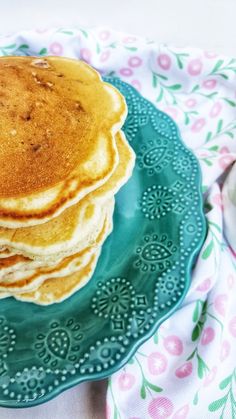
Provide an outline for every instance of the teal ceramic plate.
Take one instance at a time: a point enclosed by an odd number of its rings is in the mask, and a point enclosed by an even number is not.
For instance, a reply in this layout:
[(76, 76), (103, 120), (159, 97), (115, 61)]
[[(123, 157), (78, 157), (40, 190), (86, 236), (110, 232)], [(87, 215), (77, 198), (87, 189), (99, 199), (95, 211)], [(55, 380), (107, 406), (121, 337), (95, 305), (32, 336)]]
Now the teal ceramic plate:
[(0, 301), (0, 405), (11, 407), (23, 407), (32, 406), (47, 401), (69, 387), (84, 381), (101, 379), (113, 373), (123, 366), (142, 343), (149, 338), (163, 321), (174, 312), (183, 299), (189, 287), (191, 268), (203, 242), (205, 234), (205, 225), (200, 188), (201, 179), (198, 164), (194, 156), (182, 143), (175, 123), (168, 117), (143, 98), (131, 87), (116, 78), (105, 79), (115, 85), (126, 97), (129, 111), (124, 129), (129, 140), (136, 153), (136, 166), (132, 177), (117, 195), (114, 219), (114, 229), (104, 246), (94, 275), (89, 284), (65, 302), (47, 307), (16, 301), (11, 298)]

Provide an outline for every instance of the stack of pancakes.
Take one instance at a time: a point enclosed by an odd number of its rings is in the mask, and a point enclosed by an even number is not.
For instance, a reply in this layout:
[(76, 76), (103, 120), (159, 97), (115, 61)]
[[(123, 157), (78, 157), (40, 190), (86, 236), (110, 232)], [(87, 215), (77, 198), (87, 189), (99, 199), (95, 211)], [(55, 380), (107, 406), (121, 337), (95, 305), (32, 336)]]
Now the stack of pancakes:
[(109, 84), (103, 82), (97, 72), (86, 64), (80, 61), (55, 57), (40, 58), (30, 57), (5, 57), (0, 59), (0, 245), (0, 298), (13, 296), (18, 300), (29, 301), (39, 304), (49, 304), (62, 301), (84, 285), (91, 277), (94, 270), (104, 241), (111, 231), (114, 206), (114, 196), (131, 175), (134, 164), (134, 153), (128, 144), (121, 129), (127, 113), (125, 101), (121, 94)]

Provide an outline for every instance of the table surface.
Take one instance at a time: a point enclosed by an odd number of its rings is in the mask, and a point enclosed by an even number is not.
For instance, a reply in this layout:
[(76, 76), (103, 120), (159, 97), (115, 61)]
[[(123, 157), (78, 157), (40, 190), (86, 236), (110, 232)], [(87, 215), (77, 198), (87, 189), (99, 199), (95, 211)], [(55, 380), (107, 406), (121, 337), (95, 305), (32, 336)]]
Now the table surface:
[[(0, 2), (1, 9), (0, 18), (0, 33), (13, 32), (21, 29), (44, 28), (52, 26), (61, 26), (82, 25), (88, 27), (102, 25), (110, 26), (115, 29), (149, 37), (160, 42), (169, 43), (179, 46), (197, 46), (214, 50), (227, 55), (236, 56), (235, 31), (235, 20), (236, 4), (235, 0), (164, 0), (148, 0), (144, 1), (130, 0), (100, 0), (99, 3), (92, 0), (41, 0), (37, 3), (30, 0), (9, 0)], [(96, 12), (94, 10), (96, 4)]]
[[(5, 34), (15, 32), (22, 29), (29, 29), (79, 25), (86, 27), (101, 26), (108, 26), (114, 29), (151, 38), (160, 43), (167, 43), (177, 46), (195, 46), (236, 57), (236, 45), (235, 41), (236, 29), (235, 21), (236, 9), (236, 4), (235, 0), (150, 0), (143, 2), (135, 0), (100, 0), (99, 4), (93, 0), (40, 0), (40, 2), (32, 2), (32, 0), (9, 0), (0, 3), (1, 8), (0, 19), (0, 33)], [(34, 419), (101, 419), (105, 417), (105, 407), (106, 381), (98, 382), (82, 384), (65, 392), (53, 400), (43, 405), (29, 409), (22, 409), (17, 411), (10, 409), (0, 408), (0, 419), (30, 419), (34, 416)]]

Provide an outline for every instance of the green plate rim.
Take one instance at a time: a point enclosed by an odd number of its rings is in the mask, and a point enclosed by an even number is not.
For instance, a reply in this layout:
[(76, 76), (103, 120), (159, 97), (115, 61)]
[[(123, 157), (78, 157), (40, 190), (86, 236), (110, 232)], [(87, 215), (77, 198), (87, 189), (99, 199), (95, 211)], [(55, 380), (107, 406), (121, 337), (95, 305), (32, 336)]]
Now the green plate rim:
[[(197, 171), (196, 178), (197, 190), (199, 201), (198, 215), (200, 216), (202, 225), (202, 235), (188, 258), (188, 265), (186, 265), (186, 278), (184, 290), (180, 298), (173, 307), (156, 322), (150, 328), (143, 336), (139, 336), (132, 344), (132, 348), (119, 360), (116, 361), (116, 364), (103, 371), (81, 375), (77, 371), (73, 378), (71, 376), (69, 382), (60, 383), (52, 392), (49, 392), (33, 400), (26, 401), (8, 400), (0, 400), (0, 407), (21, 409), (33, 407), (48, 402), (63, 392), (75, 386), (84, 382), (97, 381), (107, 378), (122, 368), (134, 354), (140, 346), (150, 338), (151, 338), (163, 322), (171, 316), (181, 305), (190, 287), (191, 281), (191, 270), (195, 260), (200, 251), (205, 239), (207, 228), (203, 207), (203, 195), (201, 190), (202, 178), (201, 168), (197, 159), (193, 152), (184, 144), (178, 127), (174, 120), (168, 115), (168, 120), (174, 124), (178, 140), (185, 149), (191, 152), (197, 164)], [(111, 77), (104, 77), (105, 82), (110, 82), (115, 79), (120, 81), (128, 86), (134, 91), (136, 95), (142, 97), (132, 86), (117, 78)], [(145, 100), (162, 115), (167, 115), (156, 107), (154, 104), (144, 97)]]

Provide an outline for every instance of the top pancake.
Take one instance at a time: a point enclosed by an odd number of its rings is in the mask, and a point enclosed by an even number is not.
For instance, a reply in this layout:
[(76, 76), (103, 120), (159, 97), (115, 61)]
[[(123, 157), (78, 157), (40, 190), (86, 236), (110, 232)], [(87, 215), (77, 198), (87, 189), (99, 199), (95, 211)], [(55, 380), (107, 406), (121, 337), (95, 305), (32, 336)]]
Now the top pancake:
[(18, 254), (18, 253), (32, 259), (50, 262), (64, 257), (69, 254), (74, 253), (85, 246), (87, 240), (90, 240), (91, 235), (93, 236), (98, 226), (102, 216), (103, 209), (108, 205), (104, 202), (111, 198), (128, 179), (131, 175), (134, 166), (135, 156), (133, 151), (122, 132), (118, 132), (115, 137), (119, 158), (119, 163), (116, 169), (110, 177), (108, 181), (99, 188), (89, 194), (79, 202), (67, 209), (59, 216), (46, 223), (34, 226), (24, 228), (12, 229), (0, 227), (0, 246), (4, 249), (1, 253), (5, 254), (4, 265), (10, 257), (9, 262), (15, 261), (7, 253), (9, 251)]
[(113, 134), (121, 127), (127, 112), (125, 102), (122, 96), (115, 88), (103, 82), (97, 72), (83, 62), (59, 57), (36, 58), (30, 57), (1, 57), (0, 62), (0, 127), (1, 131), (0, 146), (0, 225), (12, 228), (34, 225), (43, 223), (60, 214), (64, 209), (77, 202), (90, 192), (106, 182), (118, 164), (118, 156)]

